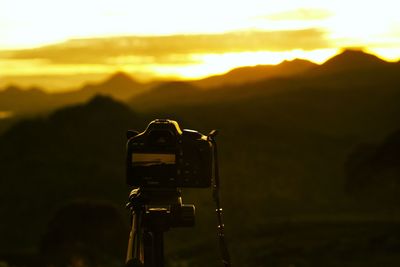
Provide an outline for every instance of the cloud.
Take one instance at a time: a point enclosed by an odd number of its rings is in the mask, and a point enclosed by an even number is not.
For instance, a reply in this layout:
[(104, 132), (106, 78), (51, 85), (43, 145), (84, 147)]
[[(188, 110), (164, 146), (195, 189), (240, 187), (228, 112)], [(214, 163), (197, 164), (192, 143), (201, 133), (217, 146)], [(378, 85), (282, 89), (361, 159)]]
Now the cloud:
[(41, 59), (53, 64), (111, 64), (127, 59), (138, 64), (187, 64), (194, 63), (191, 54), (215, 54), (241, 52), (274, 51), (273, 52), (298, 49), (311, 50), (330, 47), (323, 30), (315, 29), (305, 29), (303, 30), (269, 31), (257, 31), (235, 32), (219, 34), (176, 35), (166, 36), (135, 36), (80, 39), (71, 40), (63, 43), (32, 49), (12, 51), (7, 53), (9, 59)]
[(266, 16), (265, 18), (278, 21), (281, 20), (300, 21), (317, 20), (321, 20), (326, 19), (332, 16), (332, 14), (330, 11), (323, 9), (313, 9), (301, 8), (299, 9), (291, 10), (273, 14)]

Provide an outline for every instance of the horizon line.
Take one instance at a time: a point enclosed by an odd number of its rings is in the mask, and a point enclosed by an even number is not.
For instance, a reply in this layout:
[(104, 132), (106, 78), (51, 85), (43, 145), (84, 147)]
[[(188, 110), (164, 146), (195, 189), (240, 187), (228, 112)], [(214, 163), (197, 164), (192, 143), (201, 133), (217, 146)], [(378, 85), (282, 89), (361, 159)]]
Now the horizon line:
[[(227, 74), (236, 69), (257, 67), (260, 66), (277, 66), (286, 62), (292, 62), (298, 60), (306, 61), (316, 65), (321, 66), (330, 60), (347, 51), (351, 51), (360, 52), (367, 55), (372, 55), (385, 62), (391, 64), (395, 64), (400, 62), (400, 57), (395, 60), (390, 60), (376, 53), (369, 51), (370, 49), (361, 46), (357, 47), (353, 46), (336, 48), (336, 52), (333, 56), (329, 57), (324, 61), (320, 63), (311, 59), (299, 57), (291, 59), (284, 59), (276, 63), (268, 64), (257, 64), (241, 65), (231, 68), (226, 71), (214, 73), (198, 77), (186, 77), (175, 75), (154, 77), (147, 79), (141, 79), (132, 74), (128, 71), (122, 69), (100, 73), (93, 73), (104, 77), (103, 78), (94, 80), (83, 80), (79, 85), (67, 87), (63, 89), (54, 90), (50, 90), (42, 85), (33, 84), (26, 86), (19, 85), (12, 82), (0, 87), (0, 91), (3, 91), (10, 87), (16, 87), (22, 90), (39, 89), (44, 92), (52, 94), (55, 93), (61, 93), (70, 92), (82, 89), (82, 87), (89, 85), (95, 85), (103, 83), (109, 80), (117, 74), (122, 73), (128, 76), (134, 81), (144, 84), (149, 84), (157, 82), (193, 82), (217, 76), (222, 76)], [(44, 74), (32, 75), (3, 75), (3, 77), (49, 77), (47, 76), (60, 77), (75, 76), (78, 74), (70, 74), (66, 73), (64, 74), (50, 74), (42, 75)]]

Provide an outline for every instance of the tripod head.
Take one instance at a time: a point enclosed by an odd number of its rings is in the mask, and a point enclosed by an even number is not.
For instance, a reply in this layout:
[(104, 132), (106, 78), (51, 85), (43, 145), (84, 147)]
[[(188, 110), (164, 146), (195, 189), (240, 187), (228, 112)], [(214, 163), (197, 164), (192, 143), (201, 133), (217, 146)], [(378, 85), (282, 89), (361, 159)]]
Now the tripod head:
[(176, 188), (170, 189), (163, 189), (155, 188), (147, 189), (137, 188), (132, 190), (129, 196), (129, 202), (127, 203), (127, 207), (136, 214), (141, 213), (143, 214), (143, 227), (150, 229), (155, 229), (157, 228), (163, 231), (167, 231), (171, 228), (182, 227), (192, 227), (195, 223), (195, 209), (194, 205), (182, 204), (181, 190)]

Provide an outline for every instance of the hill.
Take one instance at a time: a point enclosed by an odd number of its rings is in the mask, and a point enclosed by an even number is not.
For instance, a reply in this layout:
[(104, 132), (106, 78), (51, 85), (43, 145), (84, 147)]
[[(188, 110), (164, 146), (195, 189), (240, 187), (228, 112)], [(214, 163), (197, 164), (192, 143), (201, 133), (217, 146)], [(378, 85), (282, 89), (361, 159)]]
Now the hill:
[(120, 72), (113, 75), (103, 82), (96, 84), (88, 84), (79, 89), (68, 92), (50, 94), (39, 88), (23, 89), (14, 86), (10, 86), (1, 91), (0, 92), (0, 111), (5, 111), (12, 112), (14, 116), (24, 116), (49, 112), (61, 107), (73, 104), (82, 103), (89, 100), (89, 99), (98, 94), (107, 95), (120, 100), (125, 100), (147, 89), (148, 85), (139, 83), (124, 73)]

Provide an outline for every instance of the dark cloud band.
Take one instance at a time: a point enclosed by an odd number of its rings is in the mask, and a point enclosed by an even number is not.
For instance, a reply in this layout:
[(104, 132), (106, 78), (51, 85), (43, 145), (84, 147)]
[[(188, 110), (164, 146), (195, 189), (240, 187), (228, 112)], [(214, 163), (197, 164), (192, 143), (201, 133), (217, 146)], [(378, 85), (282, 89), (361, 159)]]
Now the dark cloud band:
[(72, 40), (59, 44), (26, 50), (13, 51), (7, 58), (12, 59), (41, 59), (46, 60), (53, 64), (110, 64), (112, 58), (135, 57), (139, 62), (143, 59), (143, 63), (172, 64), (193, 63), (189, 56), (192, 54), (214, 54), (234, 52), (281, 51), (286, 51), (296, 49), (311, 50), (329, 47), (329, 43), (325, 38), (325, 34), (322, 30), (316, 29), (306, 29), (302, 30), (272, 31), (256, 31), (236, 32), (220, 34), (178, 35), (166, 36), (136, 36), (81, 39)]

